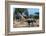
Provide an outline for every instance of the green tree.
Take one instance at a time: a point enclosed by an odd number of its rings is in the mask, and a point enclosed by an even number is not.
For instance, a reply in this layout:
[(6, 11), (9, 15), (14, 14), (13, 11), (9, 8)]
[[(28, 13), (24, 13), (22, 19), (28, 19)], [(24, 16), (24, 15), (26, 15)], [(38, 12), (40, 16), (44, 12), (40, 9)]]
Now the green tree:
[(15, 8), (14, 14), (21, 13), (22, 14), (25, 10), (25, 8)]
[(39, 12), (36, 12), (34, 16), (34, 19), (39, 19)]
[(27, 9), (25, 8), (15, 8), (13, 20), (14, 19), (16, 18), (14, 17), (19, 18), (21, 17), (19, 14), (23, 15), (21, 14), (25, 11), (27, 11)]

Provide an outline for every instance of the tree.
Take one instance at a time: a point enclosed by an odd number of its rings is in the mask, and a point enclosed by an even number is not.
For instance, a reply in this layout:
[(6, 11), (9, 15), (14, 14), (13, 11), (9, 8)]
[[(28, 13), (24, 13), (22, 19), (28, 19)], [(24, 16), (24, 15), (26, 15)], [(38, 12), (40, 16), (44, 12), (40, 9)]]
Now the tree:
[(14, 14), (21, 13), (22, 14), (25, 10), (25, 8), (15, 8)]
[(33, 15), (31, 13), (29, 17), (32, 18), (33, 18)]
[(39, 15), (39, 12), (34, 13), (38, 15)]
[(21, 16), (19, 15), (22, 15), (23, 12), (26, 11), (26, 8), (15, 8), (14, 15), (13, 19), (15, 19), (15, 17), (19, 19), (20, 19)]
[(39, 19), (39, 12), (36, 12), (33, 18), (35, 19)]

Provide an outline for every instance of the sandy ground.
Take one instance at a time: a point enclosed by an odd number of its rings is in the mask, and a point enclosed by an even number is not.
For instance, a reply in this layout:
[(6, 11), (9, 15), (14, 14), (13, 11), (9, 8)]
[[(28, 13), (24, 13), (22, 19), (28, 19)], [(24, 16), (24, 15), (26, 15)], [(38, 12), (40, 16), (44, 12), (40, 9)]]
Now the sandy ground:
[[(18, 22), (19, 21), (14, 20), (13, 26), (14, 28), (25, 27), (29, 27), (28, 23), (23, 21), (26, 19), (22, 19), (22, 20)], [(39, 20), (36, 20), (36, 24), (34, 21), (33, 24), (34, 26), (31, 26), (32, 24), (31, 22), (30, 24), (30, 27), (38, 27), (39, 25)]]

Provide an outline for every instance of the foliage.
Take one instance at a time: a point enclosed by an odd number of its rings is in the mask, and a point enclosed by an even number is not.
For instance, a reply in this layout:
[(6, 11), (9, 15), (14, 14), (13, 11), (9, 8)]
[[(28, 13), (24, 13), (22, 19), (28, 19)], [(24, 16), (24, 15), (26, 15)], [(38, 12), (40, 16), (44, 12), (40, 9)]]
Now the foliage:
[(23, 8), (15, 8), (15, 12), (14, 10), (15, 13), (13, 14), (21, 13), (21, 14), (27, 9)]
[(14, 19), (16, 18), (14, 17), (19, 18), (21, 16), (19, 14), (23, 15), (21, 14), (23, 13), (27, 16), (28, 16), (28, 12), (26, 8), (15, 8), (13, 20)]
[(36, 12), (33, 18), (35, 19), (39, 19), (39, 12)]

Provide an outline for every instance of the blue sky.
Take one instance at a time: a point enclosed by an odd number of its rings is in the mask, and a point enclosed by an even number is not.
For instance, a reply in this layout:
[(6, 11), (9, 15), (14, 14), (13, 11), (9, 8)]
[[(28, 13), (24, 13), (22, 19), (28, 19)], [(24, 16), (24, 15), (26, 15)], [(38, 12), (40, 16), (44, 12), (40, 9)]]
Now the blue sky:
[(39, 12), (39, 9), (37, 8), (28, 8), (28, 10), (29, 14), (28, 12), (29, 16), (31, 13), (32, 15), (36, 12)]
[[(29, 14), (34, 15), (36, 14), (33, 13), (38, 12), (39, 12), (39, 9), (37, 8), (27, 8), (29, 16), (31, 15)], [(15, 9), (14, 8), (14, 10), (15, 10)]]

